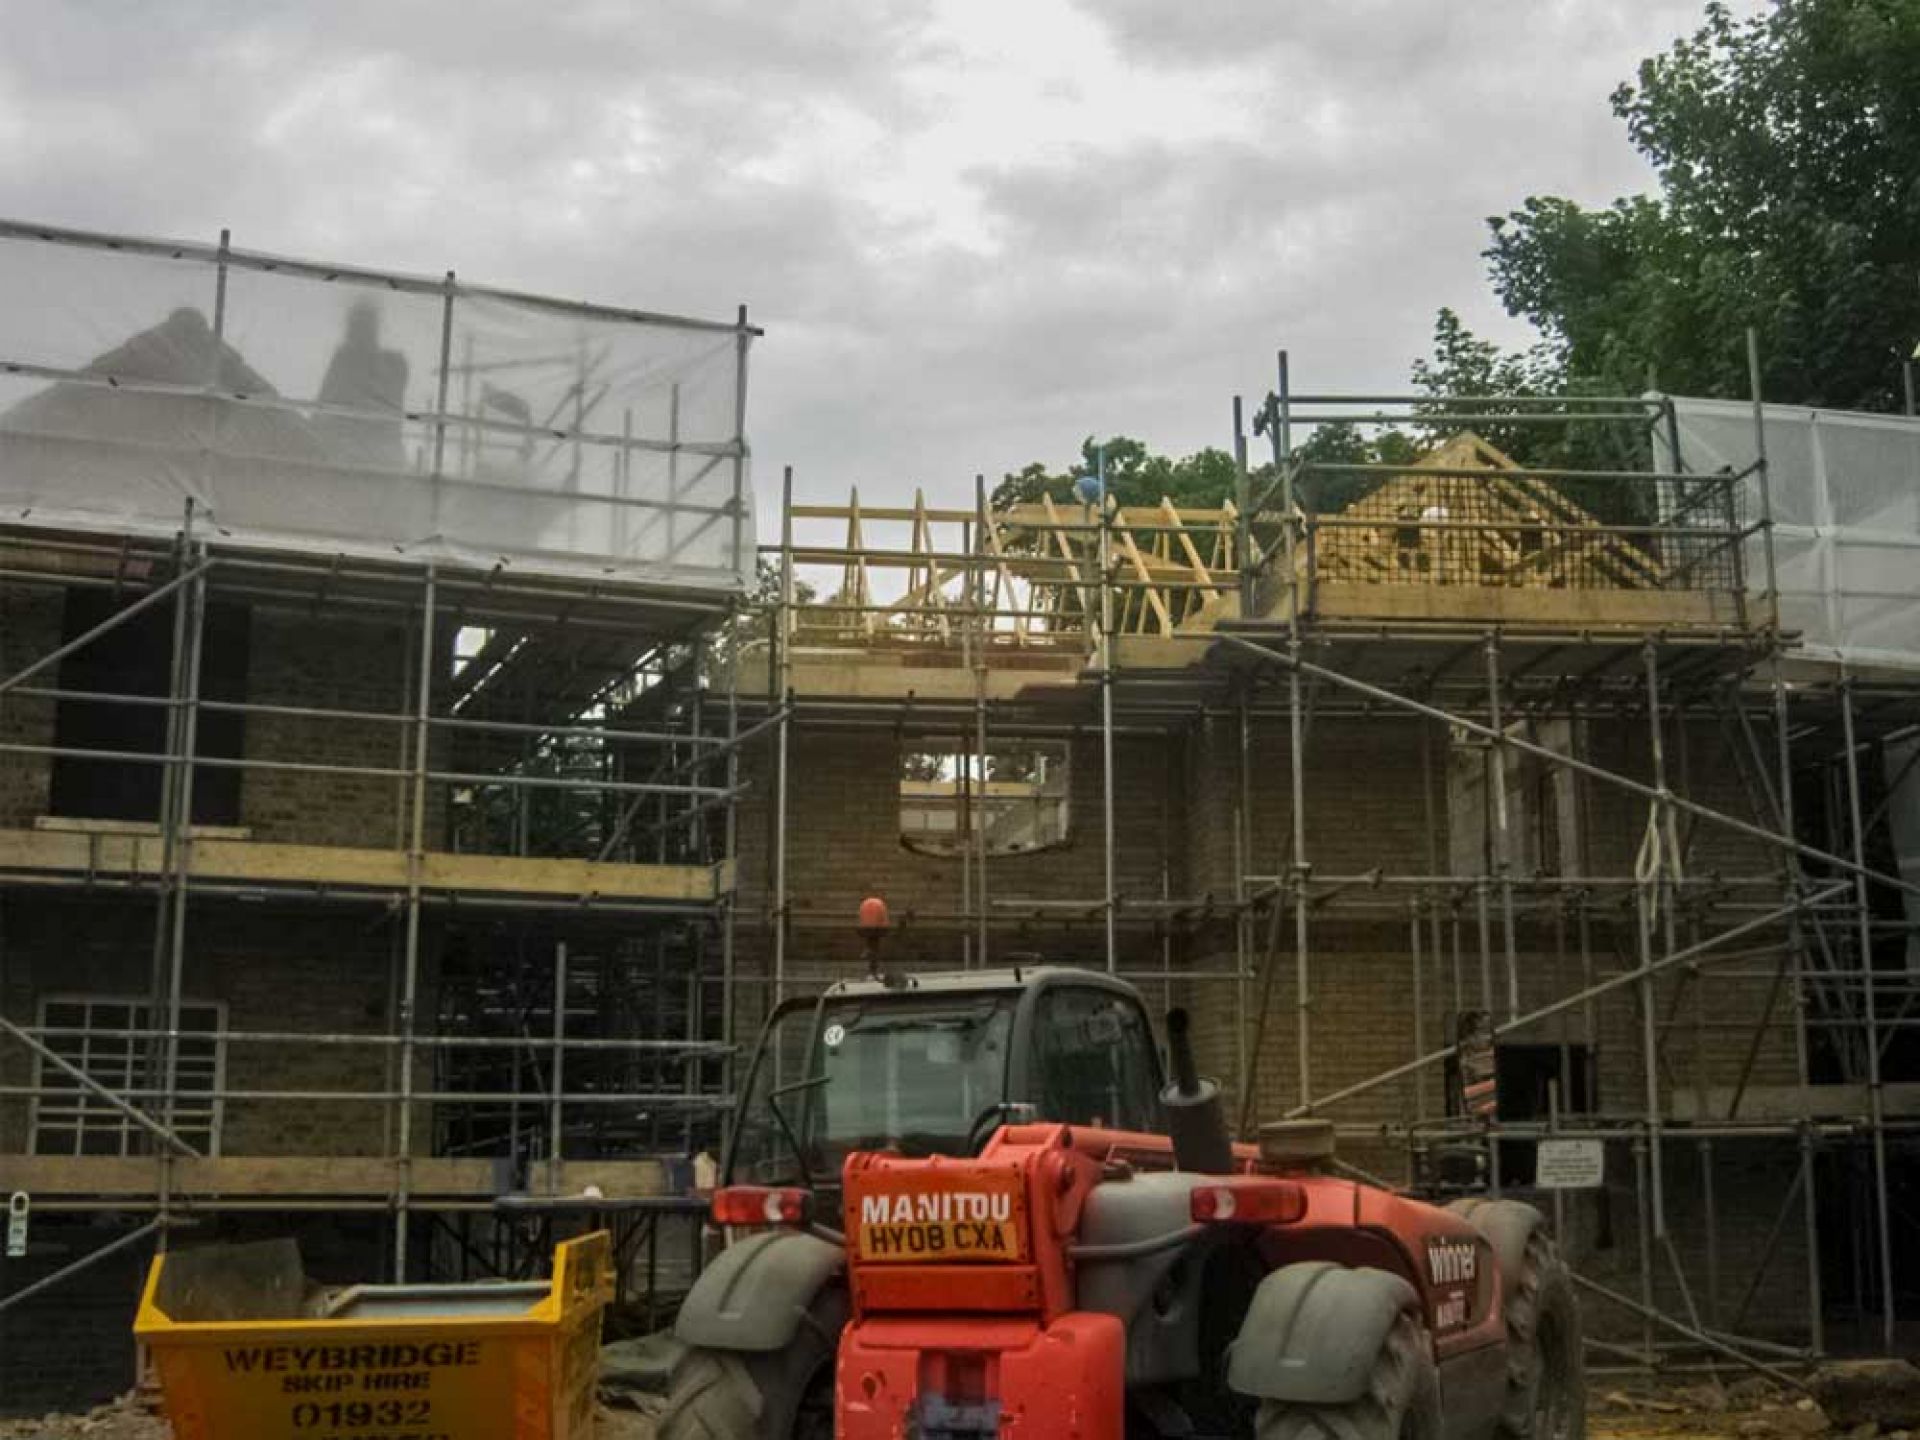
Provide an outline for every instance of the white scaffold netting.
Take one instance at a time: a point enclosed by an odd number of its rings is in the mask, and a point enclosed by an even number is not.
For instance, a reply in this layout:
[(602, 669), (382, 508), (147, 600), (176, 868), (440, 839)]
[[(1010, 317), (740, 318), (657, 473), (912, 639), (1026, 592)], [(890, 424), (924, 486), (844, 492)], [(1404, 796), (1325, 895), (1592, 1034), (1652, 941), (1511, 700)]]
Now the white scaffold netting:
[(0, 515), (12, 524), (167, 535), (178, 531), (189, 499), (221, 537), (240, 544), (733, 591), (751, 581), (755, 544), (742, 407), (750, 332), (740, 325), (639, 315), (421, 279), (339, 270), (248, 253), (50, 233), (0, 221)]
[[(1802, 651), (1811, 658), (1838, 661), (1860, 668), (1889, 667), (1920, 672), (1920, 419), (1771, 405), (1763, 409), (1782, 625), (1799, 632)], [(1757, 456), (1752, 406), (1741, 402), (1675, 399), (1681, 463), (1688, 472), (1749, 471)], [(1766, 584), (1762, 540), (1757, 534), (1747, 546), (1745, 568), (1749, 589), (1758, 593)], [(1761, 514), (1757, 476), (1748, 475), (1743, 513), (1756, 518)]]

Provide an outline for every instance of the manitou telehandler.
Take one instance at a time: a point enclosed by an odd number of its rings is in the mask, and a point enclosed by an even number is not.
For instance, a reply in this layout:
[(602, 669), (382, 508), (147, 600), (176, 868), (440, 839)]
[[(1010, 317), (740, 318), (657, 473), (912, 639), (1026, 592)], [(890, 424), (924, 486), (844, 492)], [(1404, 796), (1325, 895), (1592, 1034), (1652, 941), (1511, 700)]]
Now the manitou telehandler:
[(1580, 1440), (1585, 1428), (1578, 1320), (1569, 1281), (1538, 1211), (1520, 1203), (1469, 1199), (1444, 1209), (1331, 1174), (1331, 1128), (1320, 1121), (1266, 1126), (1259, 1145), (1230, 1145), (1217, 1086), (1197, 1076), (1184, 1013), (1166, 1017), (1173, 1084), (1166, 1085), (1142, 998), (1122, 981), (1073, 968), (1020, 968), (851, 981), (773, 1011), (753, 1059), (711, 1214), (730, 1240), (689, 1294), (674, 1330), (678, 1349), (660, 1440), (933, 1440), (1251, 1436), (1264, 1440)]

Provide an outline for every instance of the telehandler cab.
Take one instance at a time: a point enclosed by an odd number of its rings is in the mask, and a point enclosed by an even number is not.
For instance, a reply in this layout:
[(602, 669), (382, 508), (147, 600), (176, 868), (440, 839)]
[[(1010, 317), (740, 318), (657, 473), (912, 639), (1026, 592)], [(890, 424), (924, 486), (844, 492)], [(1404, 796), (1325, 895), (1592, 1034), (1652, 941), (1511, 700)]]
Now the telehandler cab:
[(1197, 1075), (1184, 1012), (1166, 1017), (1173, 1082), (1166, 1085), (1145, 1008), (1134, 988), (1106, 975), (1069, 968), (1027, 967), (846, 982), (773, 1011), (752, 1062), (711, 1215), (731, 1240), (693, 1287), (674, 1329), (679, 1346), (660, 1440), (896, 1440), (1202, 1437), (1314, 1440), (1583, 1440), (1579, 1323), (1568, 1277), (1538, 1211), (1516, 1202), (1466, 1199), (1444, 1209), (1332, 1174), (1332, 1127), (1316, 1120), (1264, 1126), (1259, 1145), (1230, 1145), (1217, 1086)]

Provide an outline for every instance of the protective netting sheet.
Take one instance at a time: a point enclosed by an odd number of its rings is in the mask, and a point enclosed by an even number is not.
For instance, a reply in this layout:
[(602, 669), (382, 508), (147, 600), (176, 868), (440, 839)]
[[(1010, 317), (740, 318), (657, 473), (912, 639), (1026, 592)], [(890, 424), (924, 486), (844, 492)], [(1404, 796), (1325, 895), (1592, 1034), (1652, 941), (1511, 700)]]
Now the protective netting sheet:
[(743, 326), (615, 311), (414, 277), (345, 270), (233, 250), (77, 235), (0, 222), (0, 511), (10, 523), (166, 535), (179, 531), (188, 503), (222, 539), (268, 547), (734, 591), (750, 581), (755, 547), (742, 412), (750, 331)]
[[(1771, 405), (1763, 410), (1782, 624), (1800, 632), (1803, 650), (1816, 658), (1920, 670), (1920, 419)], [(1757, 452), (1752, 406), (1739, 402), (1675, 399), (1681, 466), (1696, 473), (1751, 471)], [(1748, 589), (1759, 593), (1765, 586), (1763, 539), (1756, 533), (1746, 546), (1745, 571)], [(1756, 520), (1761, 513), (1757, 475), (1747, 473), (1744, 512)]]

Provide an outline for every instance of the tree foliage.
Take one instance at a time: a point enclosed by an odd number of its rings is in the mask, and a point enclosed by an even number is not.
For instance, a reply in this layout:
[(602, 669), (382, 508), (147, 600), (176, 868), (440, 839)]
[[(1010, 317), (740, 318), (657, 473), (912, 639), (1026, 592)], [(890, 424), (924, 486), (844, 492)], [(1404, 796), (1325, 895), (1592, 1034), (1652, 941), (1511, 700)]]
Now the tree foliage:
[(1722, 4), (1709, 5), (1702, 29), (1641, 65), (1635, 80), (1614, 92), (1613, 108), (1660, 178), (1660, 196), (1623, 198), (1593, 211), (1561, 198), (1535, 197), (1490, 225), (1493, 287), (1510, 312), (1533, 321), (1567, 376), (1616, 391), (1638, 390), (1653, 373), (1661, 387), (1679, 393), (1740, 395), (1747, 390), (1744, 330), (1758, 330), (1768, 398), (1863, 409), (1893, 409), (1901, 398), (1900, 365), (1920, 339), (1920, 0), (1779, 0), (1762, 16), (1737, 21)]
[[(1316, 427), (1298, 449), (1307, 464), (1298, 489), (1304, 508), (1317, 512), (1340, 511), (1397, 472), (1385, 470), (1372, 474), (1319, 467), (1361, 464), (1398, 467), (1411, 464), (1429, 449), (1463, 430), (1471, 430), (1522, 465), (1559, 468), (1624, 468), (1632, 462), (1638, 440), (1633, 426), (1601, 422), (1572, 425), (1544, 425), (1494, 418), (1514, 411), (1513, 397), (1544, 399), (1579, 393), (1586, 385), (1569, 381), (1557, 352), (1546, 342), (1522, 351), (1507, 351), (1471, 331), (1451, 309), (1441, 309), (1436, 317), (1431, 354), (1412, 363), (1413, 389), (1431, 399), (1416, 403), (1408, 425), (1367, 427), (1341, 422)], [(1608, 492), (1575, 494), (1577, 502), (1603, 511), (1609, 508)]]
[[(1152, 507), (1164, 496), (1183, 508), (1212, 508), (1236, 497), (1236, 466), (1230, 453), (1210, 446), (1180, 459), (1156, 453), (1140, 440), (1122, 435), (1107, 438), (1085, 437), (1078, 458), (1058, 470), (1039, 460), (1006, 475), (990, 495), (994, 508), (1051, 497), (1057, 504), (1079, 506), (1078, 481), (1098, 471), (1103, 447), (1107, 487), (1123, 507)], [(1502, 407), (1473, 404), (1472, 397), (1559, 394), (1562, 389), (1558, 361), (1546, 344), (1514, 355), (1474, 335), (1451, 310), (1440, 310), (1431, 355), (1412, 364), (1415, 389), (1435, 397), (1428, 409), (1435, 413), (1468, 414)], [(1294, 454), (1304, 465), (1297, 496), (1308, 511), (1339, 511), (1391, 474), (1318, 469), (1325, 465), (1407, 465), (1431, 446), (1464, 427), (1454, 423), (1370, 426), (1340, 422), (1303, 428), (1293, 436)], [(1541, 444), (1540, 428), (1490, 422), (1482, 431), (1489, 442), (1531, 464), (1570, 463), (1562, 441)], [(1276, 472), (1270, 458), (1249, 465), (1249, 492), (1257, 498), (1269, 489)]]
[[(1108, 490), (1122, 506), (1156, 506), (1164, 495), (1180, 507), (1213, 508), (1234, 496), (1238, 482), (1232, 455), (1212, 446), (1178, 459), (1155, 453), (1142, 441), (1119, 434), (1103, 441), (1093, 436), (1084, 438), (1079, 456), (1058, 472), (1039, 460), (1005, 476), (990, 496), (993, 507), (1039, 500), (1044, 494), (1058, 503), (1081, 505), (1076, 483), (1100, 469), (1100, 450), (1105, 449), (1105, 474)], [(1272, 469), (1265, 467), (1254, 471), (1255, 488)]]
[(1381, 475), (1316, 468), (1322, 466), (1404, 464), (1415, 458), (1423, 447), (1413, 435), (1397, 427), (1364, 427), (1348, 422), (1336, 422), (1315, 427), (1295, 450), (1303, 465), (1296, 493), (1298, 504), (1309, 512), (1324, 513), (1342, 510), (1380, 483)]

